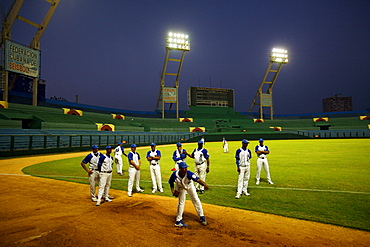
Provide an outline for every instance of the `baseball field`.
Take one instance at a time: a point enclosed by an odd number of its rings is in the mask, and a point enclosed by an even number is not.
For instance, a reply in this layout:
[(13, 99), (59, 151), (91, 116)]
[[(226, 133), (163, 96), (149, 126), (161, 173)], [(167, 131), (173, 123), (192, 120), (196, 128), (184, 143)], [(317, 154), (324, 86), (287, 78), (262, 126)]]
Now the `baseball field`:
[[(267, 183), (264, 170), (261, 174), (262, 181), (259, 186), (255, 185), (256, 159), (254, 149), (258, 142), (251, 139), (248, 148), (252, 150), (251, 175), (249, 186), (250, 197), (244, 196), (237, 200), (235, 199), (237, 180), (237, 175), (235, 161), (235, 151), (241, 146), (241, 142), (229, 142), (229, 153), (223, 153), (222, 142), (206, 142), (205, 148), (209, 151), (211, 163), (210, 170), (206, 181), (210, 187), (209, 191), (200, 196), (202, 202), (211, 204), (272, 214), (370, 231), (370, 139), (333, 139), (319, 140), (268, 140), (264, 143), (272, 150), (268, 156), (273, 186)], [(24, 168), (23, 172), (30, 175), (80, 183), (89, 184), (85, 172), (81, 167), (80, 163), (84, 156), (41, 163)], [(172, 160), (172, 154), (175, 149), (175, 144), (156, 147), (162, 152), (161, 166), (165, 193), (155, 193), (161, 196), (171, 196), (167, 182), (174, 164)], [(141, 174), (141, 187), (145, 190), (144, 194), (151, 194), (151, 182), (148, 162), (145, 158), (149, 147), (140, 147), (136, 150), (141, 156), (142, 163)], [(128, 175), (126, 171), (124, 176), (113, 175), (112, 188), (118, 190), (127, 191), (127, 185)], [(190, 152), (198, 146), (194, 143), (183, 144), (183, 148)], [(193, 160), (187, 157), (187, 162), (190, 166), (188, 170), (194, 170)], [(127, 170), (127, 159), (124, 159), (124, 169)], [(105, 147), (99, 147), (103, 153)], [(130, 149), (126, 148), (124, 152), (128, 153)]]
[[(202, 226), (191, 202), (186, 202), (184, 220), (189, 226), (185, 228), (174, 227), (174, 221), (177, 205), (177, 199), (171, 196), (166, 185), (164, 193), (151, 194), (151, 187), (148, 165), (144, 158), (149, 147), (137, 148), (143, 160), (141, 185), (146, 191), (128, 198), (126, 191), (127, 185), (127, 173), (123, 176), (114, 175), (110, 194), (116, 198), (111, 203), (103, 203), (99, 208), (90, 199), (88, 192), (87, 175), (79, 164), (87, 152), (47, 155), (42, 155), (5, 159), (0, 159), (0, 174), (3, 192), (0, 208), (0, 246), (178, 246), (184, 245), (184, 241), (191, 246), (366, 246), (370, 243), (369, 218), (369, 139), (346, 140), (305, 140), (265, 141), (271, 151), (269, 158), (271, 174), (275, 185), (268, 185), (264, 179), (258, 187), (254, 183), (255, 164), (256, 158), (252, 159), (252, 177), (250, 183), (250, 197), (243, 196), (236, 201), (235, 196), (237, 175), (234, 159), (234, 151), (240, 147), (240, 142), (229, 142), (230, 153), (223, 154), (221, 143), (205, 143), (211, 155), (211, 170), (206, 181), (211, 189), (200, 196), (209, 225)], [(173, 165), (171, 158), (175, 145), (157, 146), (162, 152), (162, 167), (163, 181), (165, 185)], [(195, 142), (183, 145), (189, 151), (196, 147)], [(252, 140), (249, 148), (253, 150), (258, 141)], [(190, 165), (193, 161), (188, 159)]]

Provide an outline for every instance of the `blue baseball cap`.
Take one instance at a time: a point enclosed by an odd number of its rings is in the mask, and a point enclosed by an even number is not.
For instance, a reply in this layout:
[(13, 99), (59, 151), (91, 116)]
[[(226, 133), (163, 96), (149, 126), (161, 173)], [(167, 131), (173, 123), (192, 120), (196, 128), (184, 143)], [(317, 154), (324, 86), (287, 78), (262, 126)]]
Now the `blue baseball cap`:
[(93, 145), (92, 148), (93, 149), (97, 149), (100, 148), (96, 145)]
[(265, 140), (261, 138), (260, 137), (259, 142), (263, 142)]
[(179, 142), (175, 145), (180, 146), (181, 146), (183, 145)]
[(179, 168), (185, 168), (189, 167), (185, 162), (181, 162), (178, 164)]
[(131, 147), (132, 148), (136, 148), (138, 146), (136, 144), (132, 144)]
[(110, 146), (106, 146), (106, 149), (112, 149), (112, 147)]
[(242, 143), (244, 143), (248, 144), (249, 143), (248, 140), (244, 139), (243, 138)]
[(204, 141), (200, 140), (199, 139), (198, 144), (203, 144), (203, 142)]
[(156, 146), (156, 144), (155, 143), (151, 143), (151, 146)]
[(122, 142), (118, 142), (118, 145), (124, 144)]

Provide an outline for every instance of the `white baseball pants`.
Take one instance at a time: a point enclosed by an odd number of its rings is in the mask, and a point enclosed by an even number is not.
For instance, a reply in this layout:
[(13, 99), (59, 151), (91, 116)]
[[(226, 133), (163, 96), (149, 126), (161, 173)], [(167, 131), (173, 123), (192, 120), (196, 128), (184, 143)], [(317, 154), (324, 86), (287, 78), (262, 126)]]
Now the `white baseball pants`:
[(96, 185), (100, 184), (99, 183), (99, 171), (95, 170), (92, 170), (93, 173), (92, 174), (88, 174), (90, 187), (90, 194), (91, 198), (97, 197), (95, 195), (96, 189)]
[(156, 165), (150, 165), (150, 169), (151, 177), (152, 181), (153, 189), (157, 190), (158, 187), (158, 190), (162, 191), (162, 179), (160, 166), (158, 164)]
[(178, 197), (178, 207), (177, 212), (176, 221), (178, 221), (182, 220), (184, 210), (186, 199), (186, 191), (188, 195), (189, 194), (191, 200), (199, 217), (204, 216), (204, 214), (201, 202), (197, 194), (193, 183), (191, 183), (188, 189), (179, 188), (177, 189), (181, 192), (180, 193)]
[(120, 156), (115, 156), (116, 166), (117, 173), (122, 173), (123, 164), (122, 157)]
[(228, 153), (229, 151), (227, 142), (226, 145), (225, 143), (223, 147), (224, 153)]
[[(196, 163), (195, 168), (195, 173), (201, 180), (205, 182), (206, 178), (206, 176), (207, 162), (203, 162), (203, 164), (197, 165)], [(196, 183), (195, 186), (196, 190), (204, 190), (204, 186), (203, 186), (198, 183)]]
[(243, 192), (247, 192), (248, 184), (250, 176), (250, 167), (249, 165), (245, 167), (240, 166), (240, 170), (238, 180), (238, 185), (237, 192), (238, 194), (242, 194)]
[(130, 193), (132, 193), (132, 191), (134, 180), (136, 180), (136, 190), (138, 191), (142, 190), (140, 188), (140, 170), (136, 170), (135, 168), (131, 167), (130, 166), (129, 170), (128, 191)]
[(98, 196), (98, 200), (99, 202), (102, 198), (106, 198), (108, 196), (111, 183), (112, 177), (112, 172), (110, 173), (102, 173), (101, 171), (100, 175), (99, 188)]
[(268, 182), (271, 182), (270, 172), (269, 169), (269, 165), (267, 159), (268, 158), (260, 159), (262, 158), (258, 158), (257, 161), (256, 181), (260, 181), (260, 176), (262, 168), (263, 167), (266, 173), (266, 175)]

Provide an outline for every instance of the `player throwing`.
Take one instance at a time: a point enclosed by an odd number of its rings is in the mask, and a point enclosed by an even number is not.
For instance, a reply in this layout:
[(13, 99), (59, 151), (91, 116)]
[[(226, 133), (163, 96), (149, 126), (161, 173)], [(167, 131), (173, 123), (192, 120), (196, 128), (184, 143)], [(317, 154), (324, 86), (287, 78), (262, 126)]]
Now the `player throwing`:
[(250, 196), (247, 189), (248, 189), (248, 184), (250, 176), (250, 159), (252, 158), (251, 151), (247, 148), (249, 143), (246, 139), (242, 139), (242, 147), (236, 150), (236, 156), (235, 154), (237, 169), (238, 174), (239, 172), (238, 180), (238, 184), (237, 193), (235, 199), (239, 199), (242, 194), (247, 195), (245, 196)]
[(264, 145), (264, 139), (260, 138), (259, 141), (259, 145), (258, 145), (255, 147), (255, 151), (258, 157), (257, 162), (256, 181), (256, 185), (259, 185), (260, 183), (260, 176), (262, 167), (264, 168), (266, 175), (268, 183), (269, 184), (274, 184), (271, 179), (270, 175), (269, 166), (267, 158), (267, 156), (270, 152), (270, 151), (267, 146)]
[[(196, 176), (193, 172), (187, 170), (188, 165), (184, 162), (181, 162), (177, 165), (179, 166), (179, 170), (173, 172), (169, 180), (169, 182), (172, 194), (176, 197), (178, 197), (178, 205), (175, 226), (180, 227), (186, 227), (187, 225), (182, 221), (183, 215), (186, 199), (186, 193), (189, 195), (197, 213), (200, 218), (200, 222), (204, 225), (208, 224), (205, 218), (201, 202), (195, 189), (193, 182), (194, 181), (202, 185), (205, 189), (209, 189), (208, 185), (203, 181)], [(176, 185), (176, 190), (175, 187), (175, 183)]]

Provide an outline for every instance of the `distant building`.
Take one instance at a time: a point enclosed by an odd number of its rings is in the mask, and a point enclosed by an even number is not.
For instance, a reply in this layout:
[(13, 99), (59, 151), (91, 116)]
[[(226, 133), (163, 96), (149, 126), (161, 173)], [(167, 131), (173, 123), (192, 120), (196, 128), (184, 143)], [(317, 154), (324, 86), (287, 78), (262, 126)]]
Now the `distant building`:
[(323, 112), (334, 112), (347, 111), (351, 111), (353, 110), (352, 103), (352, 97), (341, 97), (341, 95), (338, 95), (338, 94), (333, 97), (329, 97), (322, 100), (323, 108)]

